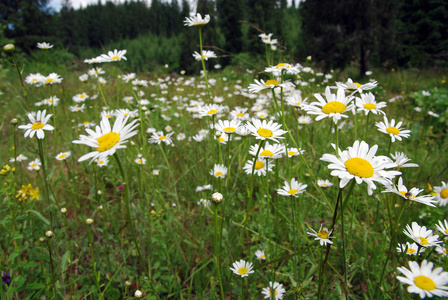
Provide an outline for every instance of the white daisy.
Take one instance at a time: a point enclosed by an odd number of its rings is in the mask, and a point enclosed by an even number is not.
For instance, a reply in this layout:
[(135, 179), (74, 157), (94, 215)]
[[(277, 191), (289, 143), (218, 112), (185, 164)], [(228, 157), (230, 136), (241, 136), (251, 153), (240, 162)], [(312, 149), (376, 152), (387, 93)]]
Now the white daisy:
[(210, 104), (203, 106), (199, 106), (197, 109), (197, 111), (202, 117), (207, 116), (209, 116), (210, 117), (219, 113), (222, 112), (223, 108), (225, 108), (221, 105), (215, 104)]
[(159, 132), (154, 132), (150, 138), (148, 140), (149, 143), (153, 143), (160, 144), (163, 142), (164, 143), (167, 145), (171, 145), (173, 142), (171, 138), (171, 137), (174, 133), (172, 132), (165, 135), (162, 131), (157, 131)]
[(296, 66), (286, 63), (280, 63), (275, 66), (271, 66), (265, 69), (265, 72), (273, 74), (273, 76), (278, 77), (282, 75), (282, 73), (291, 74), (293, 74), (294, 75), (299, 73), (301, 67), (298, 67), (301, 65), (296, 65)]
[(50, 73), (48, 76), (44, 77), (43, 81), (44, 81), (45, 84), (52, 84), (61, 83), (63, 79), (63, 78), (59, 77), (61, 76), (55, 73)]
[(268, 122), (265, 120), (260, 120), (252, 117), (252, 123), (247, 123), (246, 126), (253, 136), (254, 136), (258, 139), (264, 140), (269, 139), (274, 141), (278, 143), (279, 141), (276, 139), (283, 139), (282, 135), (288, 132), (281, 129), (282, 125), (277, 123), (272, 120)]
[(122, 59), (127, 60), (127, 59), (124, 55), (126, 54), (127, 50), (122, 50), (118, 51), (116, 48), (114, 51), (108, 51), (108, 53), (107, 54), (103, 54), (99, 57), (102, 63), (103, 62), (112, 62), (119, 61)]
[(56, 96), (51, 96), (48, 98), (43, 100), (42, 103), (47, 105), (50, 106), (57, 106), (59, 103), (60, 99)]
[(196, 13), (198, 14), (196, 16), (188, 17), (184, 20), (184, 26), (190, 26), (188, 27), (194, 26), (198, 26), (198, 27), (206, 25), (210, 21), (210, 17), (208, 14), (204, 16), (204, 18), (203, 19), (200, 13)]
[(284, 146), (280, 144), (271, 144), (267, 141), (263, 147), (259, 151), (259, 145), (257, 144), (251, 146), (249, 152), (250, 155), (256, 156), (258, 152), (258, 157), (262, 158), (277, 159), (282, 157), (282, 155), (285, 151)]
[(90, 96), (85, 93), (80, 93), (82, 94), (77, 94), (74, 96), (72, 98), (74, 102), (79, 103), (83, 102), (89, 98), (89, 97)]
[(26, 77), (25, 81), (26, 83), (31, 85), (35, 85), (38, 87), (44, 84), (45, 78), (46, 77), (40, 74), (41, 73), (37, 73), (35, 74), (31, 74)]
[(92, 69), (91, 68), (88, 72), (89, 77), (90, 76), (97, 77), (102, 74), (105, 74), (105, 71), (101, 68), (97, 67)]
[(366, 142), (356, 140), (352, 147), (348, 147), (347, 150), (342, 151), (338, 148), (339, 158), (335, 155), (331, 154), (324, 154), (321, 160), (332, 163), (327, 167), (333, 170), (331, 173), (332, 176), (336, 176), (340, 178), (340, 189), (346, 186), (350, 180), (355, 179), (358, 184), (365, 182), (367, 183), (369, 195), (373, 193), (372, 189), (376, 189), (375, 181), (384, 185), (392, 183), (390, 180), (396, 176), (402, 173), (398, 171), (388, 171), (384, 169), (396, 167), (396, 163), (391, 163), (387, 157), (381, 156), (375, 156), (378, 149), (378, 145), (374, 145), (371, 149)]
[(369, 94), (361, 94), (361, 98), (357, 97), (356, 100), (356, 105), (358, 108), (357, 112), (361, 112), (364, 111), (366, 116), (367, 115), (371, 112), (374, 114), (382, 113), (381, 114), (385, 115), (385, 114), (381, 109), (387, 106), (386, 102), (381, 102), (377, 103), (375, 100), (375, 96), (371, 93), (367, 93)]
[[(252, 174), (252, 170), (254, 167), (254, 174), (258, 175), (259, 176), (266, 176), (266, 170), (271, 172), (274, 165), (273, 161), (264, 159), (262, 158), (258, 158), (256, 162), (255, 159), (249, 160), (248, 160), (243, 168), (247, 174), (251, 175)], [(254, 165), (255, 162), (255, 167)]]
[(349, 90), (354, 90), (354, 92), (359, 91), (357, 92), (361, 93), (366, 90), (369, 90), (375, 88), (378, 84), (378, 82), (376, 81), (367, 83), (362, 85), (356, 82), (352, 82), (354, 81), (350, 78), (349, 78), (346, 83), (340, 82), (336, 82), (337, 87)]
[(408, 293), (416, 293), (423, 299), (427, 296), (431, 298), (434, 296), (441, 297), (448, 297), (448, 277), (448, 273), (443, 271), (443, 267), (439, 267), (433, 270), (433, 263), (424, 260), (420, 267), (417, 262), (411, 261), (409, 262), (410, 270), (404, 267), (400, 267), (396, 268), (406, 277), (397, 276), (397, 279), (403, 283), (409, 285), (407, 289)]
[(391, 154), (391, 156), (395, 161), (395, 162), (398, 166), (398, 168), (415, 167), (419, 167), (419, 165), (414, 163), (406, 163), (411, 160), (405, 154), (401, 152), (395, 152), (395, 154)]
[(295, 178), (292, 178), (291, 183), (287, 182), (289, 181), (284, 181), (284, 186), (280, 189), (276, 190), (278, 194), (284, 196), (291, 196), (298, 197), (299, 195), (300, 194), (304, 192), (307, 186), (308, 185), (297, 182)]
[(436, 247), (436, 252), (443, 256), (447, 256), (447, 249), (443, 247), (439, 246)]
[(202, 53), (202, 57), (201, 54), (196, 51), (191, 55), (198, 61), (201, 61), (202, 59), (207, 60), (210, 58), (217, 58), (216, 53), (215, 55), (214, 51), (208, 50), (203, 50)]
[(443, 223), (440, 219), (438, 222), (439, 224), (434, 225), (436, 226), (436, 227), (443, 235), (448, 236), (448, 220), (445, 219)]
[(254, 273), (252, 263), (248, 262), (245, 261), (241, 259), (242, 260), (233, 263), (233, 268), (230, 268), (235, 274), (240, 276), (242, 277), (246, 277), (253, 273)]
[(333, 186), (333, 182), (332, 184), (328, 179), (326, 180), (318, 179), (317, 182), (318, 186), (324, 188), (330, 187)]
[(298, 119), (298, 124), (301, 125), (307, 125), (311, 123), (312, 121), (311, 117), (310, 117), (306, 115), (302, 116), (301, 115)]
[(323, 227), (322, 223), (318, 233), (311, 228), (308, 228), (313, 232), (307, 232), (307, 234), (312, 236), (316, 237), (315, 240), (319, 240), (321, 246), (327, 245), (327, 243), (332, 244), (334, 243), (329, 239), (334, 238), (336, 238), (331, 236), (333, 230), (332, 230), (329, 232), (327, 228), (321, 228)]
[(438, 235), (432, 236), (433, 231), (431, 230), (427, 230), (426, 226), (421, 226), (416, 223), (417, 222), (412, 222), (412, 228), (407, 223), (406, 228), (403, 232), (409, 237), (419, 244), (424, 247), (428, 247), (437, 246), (437, 244), (442, 243), (442, 241), (438, 241), (439, 236)]
[(267, 80), (266, 83), (263, 79), (259, 80), (255, 79), (255, 83), (249, 85), (248, 89), (250, 93), (258, 93), (263, 90), (267, 89), (282, 88), (288, 89), (294, 86), (293, 85), (293, 84), (289, 82), (280, 83), (280, 82), (274, 79)]
[(395, 138), (396, 139), (400, 141), (404, 138), (408, 138), (410, 135), (411, 130), (405, 130), (401, 128), (402, 122), (398, 122), (395, 126), (395, 120), (393, 119), (389, 122), (386, 116), (384, 116), (384, 122), (376, 122), (376, 126), (378, 127), (378, 130), (382, 132), (390, 135), (392, 142), (395, 142)]
[(69, 151), (67, 152), (62, 152), (58, 154), (57, 154), (55, 158), (60, 161), (62, 161), (68, 158), (69, 156), (70, 158), (71, 152)]
[(44, 42), (40, 43), (38, 41), (37, 46), (39, 48), (45, 50), (47, 50), (53, 47), (55, 46), (53, 45), (52, 45), (49, 43)]
[(193, 136), (192, 137), (195, 141), (200, 142), (202, 142), (206, 137), (207, 136), (199, 133)]
[(37, 158), (34, 160), (29, 162), (28, 167), (27, 165), (27, 169), (31, 171), (36, 170), (40, 170), (41, 164), (41, 162), (39, 158)]
[(301, 92), (300, 90), (296, 90), (291, 96), (286, 97), (286, 103), (291, 106), (299, 108), (303, 108), (307, 106), (309, 104), (306, 102), (307, 98), (303, 99), (302, 98)]
[(138, 154), (136, 159), (133, 161), (137, 164), (143, 165), (146, 164), (146, 159), (142, 157), (144, 156), (142, 154)]
[(269, 282), (269, 286), (265, 288), (263, 288), (261, 293), (264, 295), (264, 299), (271, 299), (272, 294), (273, 294), (275, 298), (274, 299), (276, 300), (283, 299), (283, 295), (286, 291), (283, 287), (283, 285), (277, 282), (271, 283), (273, 282)]
[(46, 115), (46, 110), (42, 110), (44, 111), (38, 111), (35, 118), (31, 112), (27, 115), (31, 123), (30, 123), (26, 125), (22, 125), (18, 126), (19, 129), (23, 129), (26, 130), (24, 136), (26, 139), (28, 136), (31, 138), (36, 134), (37, 139), (42, 139), (45, 137), (44, 130), (46, 130), (50, 131), (54, 130), (54, 127), (48, 124), (47, 123), (50, 118), (53, 115), (51, 114)]
[(266, 256), (264, 251), (262, 250), (258, 250), (255, 252), (255, 256), (256, 256), (258, 260), (266, 260)]
[(332, 94), (328, 85), (325, 91), (326, 100), (318, 93), (314, 94), (318, 101), (319, 102), (313, 102), (309, 105), (304, 108), (307, 110), (308, 114), (317, 115), (316, 121), (326, 118), (332, 118), (336, 125), (341, 118), (347, 118), (349, 117), (343, 113), (350, 111), (352, 107), (350, 103), (353, 98), (352, 96), (345, 97), (345, 90), (341, 88), (337, 90), (337, 95)]
[(244, 120), (248, 120), (250, 115), (245, 112), (249, 109), (246, 108), (236, 107), (230, 113), (230, 118), (233, 119)]
[(434, 188), (434, 192), (438, 194), (435, 196), (435, 200), (436, 200), (438, 205), (442, 206), (446, 206), (448, 203), (448, 184), (446, 184), (443, 180), (442, 182), (442, 186), (435, 186)]
[(301, 155), (306, 152), (306, 150), (302, 150), (301, 148), (298, 149), (294, 147), (290, 147), (289, 149), (288, 147), (287, 153), (289, 158), (296, 156)]
[(386, 190), (382, 191), (382, 193), (390, 193), (388, 192), (394, 193), (407, 200), (415, 201), (429, 206), (436, 207), (433, 203), (435, 203), (434, 196), (429, 195), (425, 195), (417, 196), (425, 189), (419, 189), (415, 187), (411, 189), (408, 191), (407, 187), (403, 185), (403, 181), (402, 177), (400, 177), (397, 185), (387, 184), (386, 186)]
[(82, 156), (78, 159), (79, 162), (91, 159), (90, 163), (95, 159), (100, 160), (115, 153), (117, 149), (126, 148), (125, 144), (132, 136), (136, 135), (138, 131), (134, 129), (139, 125), (136, 120), (126, 124), (130, 117), (117, 117), (112, 128), (107, 117), (103, 117), (99, 126), (97, 125), (94, 132), (92, 129), (86, 128), (84, 129), (90, 136), (80, 135), (78, 140), (72, 142), (76, 144), (83, 144), (95, 148), (95, 150)]
[(420, 251), (418, 245), (415, 243), (410, 244), (408, 241), (406, 244), (398, 244), (398, 247), (396, 248), (398, 253), (405, 253), (410, 256), (420, 254), (426, 251), (426, 249), (424, 248), (420, 248)]
[(108, 165), (109, 162), (108, 157), (103, 157), (101, 158), (97, 158), (99, 159), (95, 160), (97, 164), (97, 166), (101, 167), (100, 168)]
[(221, 164), (215, 164), (213, 169), (209, 171), (210, 175), (211, 175), (217, 178), (225, 178), (227, 174), (227, 167)]
[(215, 129), (223, 133), (230, 134), (237, 132), (238, 129), (241, 125), (241, 121), (237, 119), (230, 120), (232, 121), (227, 120), (221, 121), (223, 120), (218, 120), (218, 121), (215, 125)]
[(22, 154), (20, 154), (15, 158), (17, 159), (11, 158), (9, 162), (15, 162), (15, 161), (19, 162), (27, 160), (28, 158)]

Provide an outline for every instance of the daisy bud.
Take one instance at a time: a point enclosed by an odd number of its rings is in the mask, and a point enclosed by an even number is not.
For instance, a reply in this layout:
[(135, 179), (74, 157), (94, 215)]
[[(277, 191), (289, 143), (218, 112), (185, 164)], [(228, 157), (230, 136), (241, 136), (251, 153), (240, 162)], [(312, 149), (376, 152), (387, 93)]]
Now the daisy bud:
[(93, 219), (89, 218), (88, 219), (87, 218), (85, 222), (88, 226), (89, 225), (93, 224)]
[(125, 284), (126, 286), (130, 286), (132, 283), (129, 281), (125, 281)]
[(212, 193), (211, 199), (214, 203), (218, 204), (222, 202), (223, 200), (223, 195), (221, 193), (217, 192), (216, 191), (213, 195)]
[(223, 134), (219, 131), (216, 131), (215, 134), (216, 137), (219, 137)]
[(101, 189), (100, 191), (99, 189), (97, 192), (98, 195), (101, 195), (102, 193)]
[(14, 117), (11, 121), (11, 123), (14, 127), (15, 126), (18, 124), (18, 120), (15, 118)]
[(102, 210), (103, 208), (102, 204), (101, 206), (100, 204), (98, 207), (99, 210)]
[(138, 298), (142, 298), (143, 295), (141, 291), (140, 290), (136, 290), (134, 294), (135, 297)]
[(156, 169), (152, 171), (152, 173), (154, 176), (158, 176), (159, 174), (159, 170)]
[(5, 52), (13, 52), (15, 50), (15, 46), (12, 44), (8, 44), (4, 46), (3, 49)]
[(48, 231), (44, 234), (49, 238), (52, 238), (53, 236), (53, 232), (52, 231)]
[(67, 213), (67, 209), (64, 207), (65, 208), (61, 208), (60, 212), (63, 214), (66, 214)]
[(46, 240), (42, 237), (40, 237), (39, 240), (40, 242), (44, 242)]

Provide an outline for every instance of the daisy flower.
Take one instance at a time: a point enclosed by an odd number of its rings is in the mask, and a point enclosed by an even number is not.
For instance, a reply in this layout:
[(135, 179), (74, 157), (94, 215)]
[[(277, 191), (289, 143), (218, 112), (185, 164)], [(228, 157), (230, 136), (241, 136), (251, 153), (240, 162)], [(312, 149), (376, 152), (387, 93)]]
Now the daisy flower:
[(247, 123), (246, 126), (253, 136), (254, 136), (258, 139), (264, 140), (269, 139), (274, 141), (278, 143), (278, 139), (283, 139), (282, 135), (288, 132), (281, 129), (282, 125), (275, 122), (271, 120), (268, 122), (265, 120), (260, 120), (252, 117), (252, 123)]
[(44, 42), (40, 43), (38, 41), (37, 46), (39, 48), (45, 50), (47, 50), (53, 47), (55, 45), (52, 45), (49, 43)]
[(154, 132), (150, 138), (148, 140), (149, 143), (155, 143), (160, 145), (162, 142), (166, 144), (167, 145), (171, 145), (173, 142), (171, 138), (171, 135), (175, 134), (172, 132), (165, 135), (164, 134), (162, 131), (157, 131), (159, 132)]
[(114, 51), (108, 51), (107, 56), (106, 54), (102, 54), (99, 58), (100, 58), (101, 62), (112, 62), (119, 61), (122, 59), (127, 60), (127, 59), (124, 55), (126, 54), (127, 50), (122, 50), (118, 51), (116, 48)]
[(226, 142), (229, 141), (229, 135), (225, 133), (221, 133), (221, 135), (219, 137), (215, 136), (213, 137), (219, 141), (219, 143), (224, 144), (228, 143)]
[(434, 192), (438, 194), (435, 197), (435, 199), (440, 206), (446, 206), (448, 202), (448, 184), (446, 184), (443, 180), (442, 182), (442, 186), (435, 186), (434, 188)]
[(265, 69), (266, 74), (267, 73), (270, 73), (277, 77), (281, 76), (283, 74), (281, 73), (292, 74), (294, 75), (299, 73), (300, 72), (300, 68), (299, 66), (295, 66), (287, 63), (280, 63), (275, 66), (271, 66)]
[(208, 14), (204, 16), (204, 18), (203, 19), (200, 13), (196, 13), (198, 14), (196, 16), (188, 17), (184, 20), (184, 26), (190, 26), (188, 27), (196, 26), (200, 27), (205, 25), (210, 22), (210, 17)]
[(436, 252), (443, 256), (447, 256), (447, 249), (443, 247), (439, 246), (436, 247)]
[(241, 261), (234, 262), (232, 266), (234, 267), (229, 269), (235, 273), (235, 274), (240, 276), (242, 277), (246, 277), (253, 273), (254, 273), (252, 263), (244, 261), (245, 260), (239, 260)]
[(425, 260), (421, 263), (421, 267), (417, 262), (411, 261), (409, 262), (410, 270), (404, 267), (400, 267), (396, 268), (406, 277), (397, 276), (397, 279), (403, 283), (409, 285), (407, 289), (408, 293), (416, 293), (423, 299), (427, 296), (432, 298), (433, 296), (442, 297), (448, 297), (448, 277), (448, 273), (443, 271), (443, 267), (439, 267), (433, 270), (434, 264)]
[(267, 80), (266, 83), (263, 79), (259, 80), (255, 79), (255, 83), (249, 85), (248, 89), (250, 93), (258, 93), (265, 89), (284, 88), (289, 88), (293, 85), (291, 84), (293, 83), (285, 82), (282, 84), (278, 81), (274, 79)]
[(266, 260), (266, 256), (264, 251), (262, 250), (258, 250), (255, 252), (255, 256), (256, 256), (258, 260)]
[(109, 119), (116, 114), (115, 113), (113, 110), (108, 110), (110, 111), (102, 111), (100, 115), (102, 117), (100, 118), (105, 118)]
[(259, 176), (265, 176), (266, 174), (266, 169), (267, 171), (271, 171), (274, 166), (273, 161), (264, 159), (262, 158), (258, 158), (256, 162), (255, 159), (247, 161), (244, 167), (243, 168), (247, 174), (251, 175), (254, 164), (255, 162), (254, 173), (255, 174)]
[(387, 106), (386, 102), (381, 102), (377, 103), (375, 100), (375, 96), (371, 93), (367, 93), (369, 94), (361, 94), (361, 98), (357, 97), (356, 100), (356, 105), (358, 108), (358, 112), (360, 112), (364, 111), (365, 115), (367, 115), (371, 112), (374, 114), (382, 113), (381, 114), (385, 115), (385, 114), (381, 109)]
[(71, 152), (69, 151), (67, 152), (62, 152), (58, 154), (57, 154), (55, 158), (60, 161), (62, 161), (68, 158), (71, 154)]
[(320, 245), (323, 246), (328, 244), (326, 243), (333, 244), (333, 243), (330, 239), (336, 237), (329, 236), (332, 234), (333, 230), (332, 230), (329, 232), (327, 228), (321, 228), (323, 227), (322, 223), (321, 226), (318, 232), (314, 231), (312, 228), (308, 228), (313, 232), (307, 232), (307, 234), (312, 236), (317, 237), (314, 239), (320, 241)]
[(192, 137), (195, 141), (200, 142), (202, 142), (206, 137), (207, 136), (199, 133), (193, 136)]
[(217, 114), (221, 112), (225, 108), (221, 105), (215, 104), (209, 104), (207, 105), (198, 107), (197, 110), (197, 111), (202, 117), (206, 116), (210, 116), (210, 117)]
[(19, 162), (27, 160), (28, 158), (22, 154), (20, 154), (14, 159), (15, 158), (11, 158), (9, 162), (15, 162), (15, 161)]
[(44, 77), (43, 82), (46, 84), (52, 84), (61, 83), (63, 79), (58, 74), (54, 73), (50, 73), (48, 76)]
[(96, 160), (97, 166), (101, 168), (102, 167), (107, 166), (109, 161), (108, 158), (109, 157), (102, 157), (104, 158), (100, 158)]
[(230, 115), (230, 119), (247, 120), (249, 119), (249, 115), (246, 113), (248, 109), (246, 108), (236, 107), (230, 112), (229, 117)]
[(386, 190), (382, 191), (382, 193), (390, 193), (388, 192), (394, 193), (407, 200), (410, 200), (425, 204), (429, 206), (436, 207), (433, 203), (435, 203), (434, 196), (428, 195), (424, 195), (418, 196), (424, 189), (413, 188), (408, 191), (407, 187), (403, 185), (403, 181), (402, 177), (400, 177), (397, 185), (393, 185), (389, 184), (386, 185)]
[(340, 178), (340, 188), (343, 188), (354, 178), (359, 185), (363, 182), (367, 183), (369, 196), (374, 192), (372, 190), (377, 188), (374, 182), (378, 182), (384, 185), (391, 184), (390, 179), (402, 173), (398, 171), (388, 171), (384, 169), (396, 167), (396, 163), (392, 163), (383, 156), (375, 156), (378, 149), (378, 145), (374, 145), (371, 149), (365, 141), (354, 141), (353, 147), (348, 147), (347, 150), (342, 151), (338, 148), (339, 157), (332, 154), (324, 154), (320, 160), (332, 163), (327, 167), (333, 170), (331, 173), (332, 176), (336, 176)]
[(225, 178), (227, 174), (227, 167), (221, 164), (215, 164), (213, 169), (209, 171), (210, 175), (211, 175), (217, 178)]
[(307, 98), (306, 98), (303, 100), (302, 98), (301, 91), (296, 91), (290, 96), (286, 97), (286, 103), (291, 106), (299, 108), (303, 108), (309, 104), (306, 102)]
[(438, 230), (443, 234), (446, 236), (448, 236), (448, 221), (445, 219), (443, 223), (439, 219), (438, 224), (439, 222), (438, 226), (437, 224), (435, 225)]
[(409, 237), (419, 244), (424, 247), (428, 247), (437, 246), (437, 244), (442, 243), (442, 241), (438, 241), (439, 236), (438, 235), (432, 236), (433, 231), (431, 230), (427, 230), (425, 226), (421, 226), (416, 223), (417, 222), (412, 222), (412, 228), (407, 223), (406, 228), (403, 232)]
[(284, 182), (284, 184), (283, 188), (277, 190), (277, 194), (284, 196), (289, 196), (298, 197), (299, 195), (300, 194), (304, 192), (307, 186), (308, 185), (297, 182), (295, 178), (292, 178), (291, 183), (287, 181)]
[(256, 117), (258, 117), (260, 119), (264, 119), (268, 117), (269, 115), (268, 111), (265, 109), (263, 109), (261, 110), (256, 113)]
[(395, 162), (398, 166), (398, 168), (415, 167), (419, 167), (419, 165), (414, 163), (406, 163), (411, 160), (405, 154), (401, 152), (395, 152), (395, 154), (391, 154), (391, 156), (395, 161)]
[(298, 124), (301, 125), (307, 125), (311, 123), (312, 121), (311, 117), (304, 115), (306, 116), (300, 116), (298, 119)]
[(102, 74), (105, 74), (105, 71), (101, 68), (98, 67), (91, 69), (88, 71), (88, 75), (91, 76), (97, 77)]
[(94, 132), (92, 129), (86, 128), (84, 129), (90, 136), (80, 135), (78, 140), (72, 142), (76, 144), (83, 144), (95, 148), (95, 150), (80, 157), (77, 161), (81, 162), (91, 158), (90, 164), (95, 159), (100, 160), (114, 154), (117, 149), (126, 148), (124, 144), (128, 142), (129, 138), (137, 134), (138, 130), (133, 130), (139, 125), (136, 120), (126, 124), (129, 119), (129, 117), (117, 117), (112, 128), (107, 117), (103, 117), (99, 126), (97, 125)]
[(85, 93), (80, 93), (82, 94), (77, 94), (74, 96), (72, 98), (74, 102), (79, 103), (83, 102), (89, 98), (89, 96)]
[(237, 132), (238, 129), (241, 125), (241, 121), (237, 119), (230, 120), (232, 121), (226, 120), (223, 121), (219, 119), (217, 124), (215, 124), (215, 129), (223, 133), (230, 134)]
[(80, 105), (82, 106), (75, 105), (73, 106), (69, 106), (70, 111), (73, 112), (79, 112), (79, 111), (83, 112), (85, 108), (85, 104)]
[(138, 154), (136, 159), (133, 161), (137, 164), (143, 165), (146, 164), (146, 159), (142, 157), (144, 156), (142, 154)]
[(264, 299), (271, 299), (272, 293), (275, 297), (275, 300), (283, 299), (283, 295), (286, 291), (283, 287), (283, 285), (277, 282), (271, 283), (273, 282), (269, 282), (269, 286), (265, 288), (263, 288), (261, 293), (264, 295)]
[(191, 55), (198, 61), (201, 61), (202, 59), (207, 60), (210, 58), (217, 58), (216, 53), (215, 55), (214, 51), (208, 50), (203, 50), (202, 53), (202, 57), (201, 54), (196, 51)]
[(418, 252), (420, 254), (426, 251), (426, 249), (424, 248), (419, 249), (418, 245), (415, 243), (410, 244), (408, 241), (406, 244), (398, 244), (398, 247), (396, 248), (398, 253), (406, 253), (406, 254), (411, 256), (413, 255), (417, 255)]
[(237, 131), (237, 134), (241, 136), (245, 137), (249, 135), (250, 135), (251, 132), (248, 130), (246, 125), (243, 125), (239, 127)]
[(31, 74), (26, 77), (25, 81), (26, 83), (31, 85), (35, 85), (38, 87), (44, 84), (45, 77), (39, 73), (35, 73), (37, 74)]
[(51, 106), (57, 106), (59, 103), (60, 99), (56, 96), (52, 96), (47, 99), (45, 99), (41, 102), (44, 104)]
[(306, 150), (298, 149), (294, 147), (290, 147), (292, 148), (288, 148), (287, 153), (289, 158), (300, 155), (306, 152)]
[(259, 146), (258, 144), (250, 146), (249, 154), (256, 156), (258, 151), (258, 157), (263, 158), (276, 159), (281, 158), (283, 153), (285, 152), (284, 147), (283, 145), (279, 144), (271, 144), (267, 141), (260, 151), (259, 150)]
[(378, 130), (382, 132), (390, 135), (392, 142), (395, 142), (395, 138), (396, 139), (400, 141), (404, 138), (408, 138), (410, 135), (411, 130), (405, 130), (401, 128), (402, 122), (398, 122), (395, 126), (395, 120), (393, 119), (389, 122), (386, 116), (384, 116), (384, 122), (376, 122), (376, 126), (378, 127)]
[(35, 118), (31, 112), (27, 115), (31, 123), (30, 123), (26, 125), (22, 125), (18, 126), (19, 129), (23, 129), (26, 130), (24, 136), (26, 139), (28, 136), (31, 138), (36, 134), (37, 139), (42, 139), (45, 137), (44, 130), (46, 130), (50, 131), (54, 130), (54, 127), (48, 124), (47, 123), (50, 118), (53, 115), (51, 114), (46, 115), (46, 110), (42, 110), (44, 111), (38, 111)]
[(330, 187), (333, 186), (333, 182), (332, 184), (328, 179), (326, 180), (318, 179), (317, 182), (318, 186), (324, 188)]
[(29, 162), (28, 167), (27, 165), (27, 169), (31, 171), (36, 170), (40, 170), (41, 164), (41, 162), (39, 158), (37, 158), (34, 160)]
[(121, 116), (125, 117), (129, 116), (133, 118), (137, 117), (138, 115), (138, 109), (132, 110), (132, 111), (128, 109), (117, 109), (114, 113), (114, 115), (118, 117)]
[(349, 90), (354, 90), (354, 92), (359, 91), (357, 92), (361, 93), (365, 90), (370, 90), (374, 88), (378, 85), (378, 82), (376, 81), (367, 83), (362, 85), (356, 82), (352, 82), (354, 81), (350, 78), (349, 78), (346, 83), (340, 82), (336, 82), (337, 87)]
[(124, 80), (127, 84), (130, 81), (135, 79), (136, 78), (136, 74), (134, 73), (130, 73), (122, 76), (122, 80)]
[(185, 140), (186, 136), (184, 133), (179, 133), (176, 137), (177, 140), (180, 141)]

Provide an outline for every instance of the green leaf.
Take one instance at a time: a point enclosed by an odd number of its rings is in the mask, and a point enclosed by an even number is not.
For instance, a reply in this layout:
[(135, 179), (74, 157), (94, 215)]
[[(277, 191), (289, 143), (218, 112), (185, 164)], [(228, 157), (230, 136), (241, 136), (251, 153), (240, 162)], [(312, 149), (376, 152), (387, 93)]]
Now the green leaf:
[(50, 222), (38, 212), (34, 210), (29, 210), (27, 212), (29, 213), (33, 213), (35, 215), (40, 219), (47, 225), (49, 226), (50, 224)]
[(28, 262), (22, 266), (22, 267), (26, 269), (29, 268), (33, 268), (38, 266), (38, 264), (37, 263), (33, 261), (30, 261)]
[(17, 256), (19, 256), (21, 252), (20, 251), (18, 252), (14, 252), (10, 254), (8, 261), (10, 261), (10, 262), (14, 260)]
[(28, 284), (26, 287), (26, 289), (41, 289), (45, 287), (45, 285), (41, 283), (30, 283), (32, 284)]

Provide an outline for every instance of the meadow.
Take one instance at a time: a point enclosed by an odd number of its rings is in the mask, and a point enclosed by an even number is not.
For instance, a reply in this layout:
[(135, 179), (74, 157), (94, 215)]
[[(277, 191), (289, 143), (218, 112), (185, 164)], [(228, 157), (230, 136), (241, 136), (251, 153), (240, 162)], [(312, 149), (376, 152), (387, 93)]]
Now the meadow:
[[(2, 274), (0, 299), (410, 299), (448, 296), (448, 260), (447, 179), (448, 157), (448, 89), (443, 70), (374, 70), (359, 79), (352, 68), (322, 73), (311, 58), (299, 63), (288, 62), (276, 49), (273, 36), (261, 35), (260, 43), (266, 43), (266, 60), (262, 69), (219, 68), (214, 62), (216, 54), (202, 49), (202, 38), (196, 55), (203, 68), (202, 74), (184, 75), (182, 71), (133, 74), (120, 71), (132, 58), (132, 51), (112, 51), (99, 57), (90, 58), (76, 70), (51, 65), (53, 47), (35, 49), (43, 59), (25, 67), (9, 44), (3, 48), (11, 66), (1, 73), (1, 142), (0, 270)], [(206, 20), (196, 17), (185, 22), (200, 35)]]

